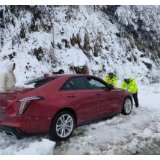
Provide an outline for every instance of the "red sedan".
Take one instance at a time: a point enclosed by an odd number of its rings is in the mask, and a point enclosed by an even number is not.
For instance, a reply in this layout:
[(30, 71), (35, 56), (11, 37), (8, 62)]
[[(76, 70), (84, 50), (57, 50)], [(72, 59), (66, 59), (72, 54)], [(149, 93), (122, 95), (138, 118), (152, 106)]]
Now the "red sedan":
[(16, 88), (9, 90), (5, 92), (0, 92), (0, 130), (7, 134), (14, 135), (18, 138), (36, 134), (45, 134), (49, 133), (52, 139), (57, 140), (64, 140), (70, 137), (75, 127), (86, 122), (96, 120), (101, 118), (106, 117), (120, 113), (127, 115), (131, 113), (133, 104), (132, 105), (132, 101), (131, 94), (118, 88), (112, 88), (105, 82), (103, 80), (91, 75), (62, 75), (46, 76), (35, 79), (30, 81), (25, 84), (29, 86), (33, 84), (34, 88)]

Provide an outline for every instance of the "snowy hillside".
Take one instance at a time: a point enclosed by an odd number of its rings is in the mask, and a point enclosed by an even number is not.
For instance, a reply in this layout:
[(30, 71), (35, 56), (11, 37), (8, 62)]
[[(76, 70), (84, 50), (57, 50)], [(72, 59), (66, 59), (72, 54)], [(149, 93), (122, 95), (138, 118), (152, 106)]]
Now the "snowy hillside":
[[(18, 78), (18, 83), (34, 76), (39, 76), (47, 72), (57, 71), (62, 67), (66, 73), (73, 73), (73, 67), (88, 65), (89, 74), (98, 74), (99, 70), (103, 70), (103, 78), (112, 69), (117, 75), (120, 80), (125, 73), (128, 72), (138, 80), (144, 81), (148, 84), (148, 80), (143, 76), (147, 77), (151, 76), (150, 71), (144, 63), (148, 63), (152, 65), (152, 72), (156, 74), (157, 64), (154, 59), (150, 58), (155, 55), (146, 48), (145, 52), (139, 49), (132, 36), (128, 34), (128, 38), (119, 28), (119, 24), (111, 21), (110, 17), (99, 9), (94, 10), (93, 6), (47, 6), (30, 6), (26, 7), (8, 6), (1, 6), (0, 10), (1, 38), (0, 57), (1, 65), (1, 69), (0, 73), (5, 70), (5, 64), (12, 59), (17, 65), (15, 72)], [(123, 10), (124, 13), (124, 9), (120, 12), (118, 7), (119, 16)], [(125, 22), (128, 20), (126, 17)]]
[[(103, 79), (111, 69), (114, 71), (118, 78), (118, 87), (120, 87), (124, 74), (129, 73), (137, 82), (139, 87), (140, 105), (139, 109), (133, 109), (133, 113), (129, 117), (119, 115), (108, 121), (102, 122), (79, 128), (75, 131), (73, 138), (66, 142), (62, 142), (60, 146), (55, 147), (55, 143), (48, 140), (43, 137), (34, 137), (28, 138), (18, 141), (15, 138), (6, 136), (0, 132), (0, 154), (93, 154), (144, 154), (145, 147), (152, 149), (158, 148), (160, 139), (159, 112), (160, 101), (158, 100), (159, 94), (159, 84), (152, 84), (149, 82), (159, 82), (160, 73), (159, 66), (159, 27), (160, 20), (159, 13), (159, 6), (148, 7), (144, 6), (121, 6), (115, 7), (113, 12), (112, 7), (107, 7), (95, 6), (0, 6), (0, 75), (5, 69), (6, 64), (10, 61), (14, 61), (16, 64), (15, 74), (17, 78), (17, 86), (21, 86), (26, 80), (43, 75), (45, 73), (51, 73), (60, 69), (64, 69), (65, 73), (76, 73), (76, 68), (87, 68), (90, 75), (98, 75), (99, 70), (103, 70)], [(114, 140), (111, 143), (110, 139)]]

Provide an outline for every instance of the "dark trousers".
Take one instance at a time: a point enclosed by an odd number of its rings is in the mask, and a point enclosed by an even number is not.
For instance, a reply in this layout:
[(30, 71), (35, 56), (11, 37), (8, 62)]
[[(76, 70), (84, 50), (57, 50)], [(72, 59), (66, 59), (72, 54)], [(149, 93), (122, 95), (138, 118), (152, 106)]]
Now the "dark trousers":
[(138, 92), (134, 94), (132, 94), (136, 107), (139, 107), (138, 96)]

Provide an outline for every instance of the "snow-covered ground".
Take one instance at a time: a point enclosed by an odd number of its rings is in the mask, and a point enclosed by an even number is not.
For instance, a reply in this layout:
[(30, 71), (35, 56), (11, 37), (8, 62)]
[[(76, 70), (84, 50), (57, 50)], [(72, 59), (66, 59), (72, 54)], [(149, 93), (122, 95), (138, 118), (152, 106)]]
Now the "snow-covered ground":
[(25, 138), (21, 140), (17, 140), (13, 137), (10, 137), (0, 132), (0, 154), (160, 154), (160, 115), (160, 84), (156, 84), (149, 86), (139, 86), (139, 94), (140, 108), (134, 108), (130, 116), (125, 116), (120, 114), (116, 116), (111, 119), (88, 125), (80, 127), (76, 129), (73, 135), (69, 140), (62, 142), (58, 143), (52, 142), (45, 138), (41, 136), (36, 137)]

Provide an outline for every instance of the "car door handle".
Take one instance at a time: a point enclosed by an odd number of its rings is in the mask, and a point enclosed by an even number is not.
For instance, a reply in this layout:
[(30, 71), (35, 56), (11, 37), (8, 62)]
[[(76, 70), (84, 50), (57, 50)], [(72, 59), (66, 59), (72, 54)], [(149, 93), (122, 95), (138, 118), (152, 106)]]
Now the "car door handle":
[(72, 98), (76, 97), (75, 96), (71, 94), (72, 95), (67, 96), (71, 98)]
[(99, 93), (99, 92), (95, 94), (97, 95), (102, 95)]

